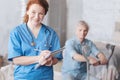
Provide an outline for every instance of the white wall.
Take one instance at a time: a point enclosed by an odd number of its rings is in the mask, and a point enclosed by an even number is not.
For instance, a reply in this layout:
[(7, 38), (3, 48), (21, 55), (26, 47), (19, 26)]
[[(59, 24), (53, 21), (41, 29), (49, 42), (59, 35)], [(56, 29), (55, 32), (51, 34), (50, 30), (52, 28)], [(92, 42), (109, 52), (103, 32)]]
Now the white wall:
[[(114, 23), (119, 22), (120, 22), (120, 0), (83, 0), (83, 19), (85, 19), (90, 25), (90, 32), (88, 36), (90, 38), (94, 40), (104, 41), (108, 42), (107, 41), (113, 42), (114, 41), (113, 37), (114, 39), (113, 35), (114, 37), (115, 28), (116, 24)], [(120, 38), (120, 34), (118, 37)], [(120, 43), (120, 42), (116, 40), (116, 41)]]
[(67, 33), (67, 39), (72, 37), (74, 35), (75, 25), (78, 21), (82, 19), (83, 11), (83, 0), (67, 0), (67, 31), (66, 29)]
[(7, 48), (8, 43), (8, 39), (9, 33), (13, 27), (15, 27), (19, 22), (20, 24), (21, 18), (21, 2), (18, 0), (1, 0), (0, 3), (0, 54), (5, 55), (3, 54), (7, 53), (7, 50), (8, 46)]

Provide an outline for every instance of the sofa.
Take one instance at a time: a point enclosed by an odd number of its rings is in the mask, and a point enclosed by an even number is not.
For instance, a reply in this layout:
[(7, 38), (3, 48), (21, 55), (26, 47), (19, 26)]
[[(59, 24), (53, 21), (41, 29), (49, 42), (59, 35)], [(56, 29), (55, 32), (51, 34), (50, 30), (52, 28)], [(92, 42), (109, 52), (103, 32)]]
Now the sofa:
[[(102, 80), (120, 80), (120, 47), (119, 45), (115, 45), (114, 51), (112, 56), (111, 57), (109, 61), (109, 64), (105, 65), (97, 66), (98, 67), (90, 66), (90, 75), (97, 78), (97, 79)], [(13, 77), (14, 65), (11, 63), (6, 63), (8, 64), (0, 68), (0, 80), (14, 80)], [(54, 79), (57, 80), (62, 80), (61, 76), (62, 77), (61, 71), (62, 61), (59, 62), (59, 63), (54, 66), (54, 72), (55, 74)], [(107, 44), (102, 42), (94, 42), (100, 51), (104, 53), (108, 59), (109, 55), (110, 57), (109, 51), (106, 47)], [(6, 57), (5, 59), (4, 57), (5, 62), (7, 61)]]

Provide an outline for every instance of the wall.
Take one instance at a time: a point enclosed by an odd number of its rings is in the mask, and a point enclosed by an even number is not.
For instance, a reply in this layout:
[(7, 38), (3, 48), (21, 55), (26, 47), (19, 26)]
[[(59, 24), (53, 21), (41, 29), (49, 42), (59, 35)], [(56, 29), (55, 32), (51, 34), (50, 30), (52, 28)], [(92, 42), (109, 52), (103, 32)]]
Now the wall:
[(61, 42), (61, 46), (65, 46), (64, 45), (66, 39), (66, 35), (67, 23), (67, 5), (66, 0), (50, 0), (49, 2), (50, 6), (48, 14), (48, 25), (50, 26), (57, 32)]
[[(120, 42), (120, 25), (119, 27), (120, 19), (120, 0), (48, 0), (50, 4), (50, 10), (46, 17), (44, 22), (54, 28), (58, 34), (60, 38), (63, 47), (65, 41), (74, 35), (75, 25), (78, 20), (84, 19), (89, 23), (90, 27), (90, 32), (87, 37), (93, 40), (98, 40), (100, 41), (113, 42), (115, 39), (118, 45)], [(7, 51), (8, 39), (9, 33), (14, 27), (20, 23), (24, 14), (25, 6), (24, 1), (28, 1), (26, 0), (4, 0), (0, 1), (0, 11), (1, 9), (0, 16), (0, 20), (1, 22), (0, 27), (1, 31), (0, 36), (0, 54), (4, 55)]]
[(7, 54), (7, 49), (8, 47), (7, 48), (8, 43), (8, 39), (9, 33), (12, 29), (13, 28), (19, 23), (20, 23), (21, 19), (21, 2), (18, 0), (1, 0), (0, 3), (0, 11), (1, 9), (0, 14), (0, 54), (5, 55), (6, 52)]
[(67, 29), (66, 30), (67, 34), (65, 35), (67, 35), (67, 39), (72, 38), (70, 37), (74, 36), (75, 25), (78, 21), (82, 19), (83, 11), (83, 0), (67, 0)]
[[(95, 40), (110, 42), (112, 43), (113, 42), (117, 44), (120, 44), (120, 29), (119, 31), (114, 29), (116, 29), (116, 26), (120, 28), (120, 25), (118, 26), (117, 22), (120, 23), (120, 0), (103, 0), (105, 1), (101, 0), (83, 0), (83, 19), (84, 19), (89, 23), (91, 30), (90, 28), (90, 32), (88, 36), (90, 39)], [(117, 33), (115, 32), (118, 31)]]

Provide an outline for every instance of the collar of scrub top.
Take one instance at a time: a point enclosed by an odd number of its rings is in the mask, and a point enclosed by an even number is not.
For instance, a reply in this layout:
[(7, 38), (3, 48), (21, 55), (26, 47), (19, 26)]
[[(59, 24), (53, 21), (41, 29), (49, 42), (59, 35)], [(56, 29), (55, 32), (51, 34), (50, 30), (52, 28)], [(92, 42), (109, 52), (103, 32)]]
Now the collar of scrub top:
[[(48, 43), (51, 37), (50, 36), (51, 36), (51, 32), (48, 28), (48, 27), (43, 24), (42, 25), (46, 27), (44, 35), (46, 43), (45, 42), (45, 46), (52, 46)], [(48, 33), (49, 36), (47, 38), (46, 34)]]
[[(45, 43), (44, 46), (48, 46), (52, 47), (49, 43), (49, 41), (51, 37), (51, 31), (49, 29), (49, 27), (48, 27), (43, 24), (40, 25), (44, 26), (45, 29), (44, 34)], [(27, 30), (30, 35), (32, 39), (32, 41), (30, 43), (31, 46), (35, 46), (36, 44), (35, 43), (33, 34), (32, 34), (30, 29), (29, 28), (27, 24), (26, 25)], [(46, 36), (47, 34), (47, 32), (49, 36), (48, 37)], [(39, 49), (42, 50), (40, 45)], [(38, 43), (43, 43), (41, 42), (40, 42)]]
[[(33, 34), (32, 34), (30, 29), (29, 28), (27, 24), (26, 25), (28, 32), (30, 35), (32, 39), (31, 44), (30, 42), (31, 46), (35, 46), (36, 44), (35, 43)], [(49, 38), (48, 41), (47, 38), (45, 34), (48, 32), (50, 33), (48, 34), (51, 35), (51, 34), (50, 30), (46, 28), (44, 36), (46, 41), (46, 42), (45, 46), (48, 46), (48, 42)], [(40, 25), (45, 26), (43, 24)], [(49, 37), (50, 39), (50, 37), (49, 35)]]
[(35, 46), (35, 43), (33, 34), (32, 34), (30, 29), (29, 28), (27, 24), (26, 23), (27, 30), (30, 35), (32, 39), (31, 43), (30, 44), (31, 46)]

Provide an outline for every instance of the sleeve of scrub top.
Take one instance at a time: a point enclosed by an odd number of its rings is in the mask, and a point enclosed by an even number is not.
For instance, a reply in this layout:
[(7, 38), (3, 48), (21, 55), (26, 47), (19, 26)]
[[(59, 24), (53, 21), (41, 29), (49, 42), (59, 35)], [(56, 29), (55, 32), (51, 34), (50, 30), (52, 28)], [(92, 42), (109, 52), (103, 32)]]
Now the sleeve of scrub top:
[(8, 60), (11, 61), (12, 61), (13, 58), (23, 55), (21, 54), (22, 52), (20, 42), (20, 37), (19, 39), (18, 32), (15, 30), (10, 33), (10, 34), (8, 46)]
[[(53, 33), (52, 42), (52, 48), (51, 49), (52, 51), (60, 49), (60, 41), (57, 34), (56, 33), (56, 32)], [(62, 53), (59, 53), (55, 55), (56, 58), (60, 60), (63, 58), (62, 55)]]
[(75, 45), (73, 40), (68, 40), (67, 42), (66, 40), (65, 47), (66, 53), (64, 54), (70, 55), (71, 58), (73, 58), (73, 56), (76, 52), (74, 46)]
[(92, 52), (96, 57), (100, 51), (98, 49), (95, 44), (91, 41), (91, 48)]

